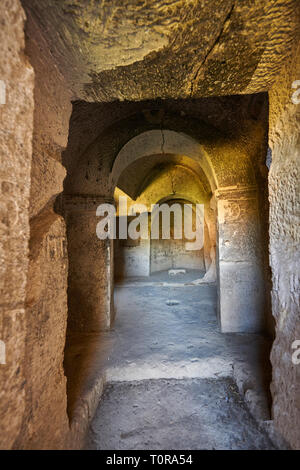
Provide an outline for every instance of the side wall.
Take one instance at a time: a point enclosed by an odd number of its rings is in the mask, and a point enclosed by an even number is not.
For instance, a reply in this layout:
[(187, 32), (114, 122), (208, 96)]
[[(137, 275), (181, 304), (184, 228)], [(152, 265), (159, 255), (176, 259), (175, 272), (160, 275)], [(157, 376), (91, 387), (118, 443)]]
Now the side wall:
[[(292, 83), (296, 80), (300, 80), (300, 45), (294, 48), (292, 59), (282, 70), (278, 80), (270, 92), (270, 146), (272, 153), (272, 160), (269, 177), (270, 222), (270, 262), (272, 270), (272, 309), (276, 322), (276, 336), (271, 355), (273, 370), (272, 392), (273, 396), (273, 414), (276, 427), (294, 448), (300, 449), (300, 366), (292, 363), (292, 343), (296, 340), (300, 340), (299, 271), (299, 244), (300, 240), (299, 219), (300, 155), (300, 104), (292, 103), (292, 95), (296, 90), (292, 88)], [(298, 98), (298, 103), (300, 98), (300, 92)]]
[(0, 78), (1, 82), (0, 131), (0, 237), (0, 339), (6, 347), (6, 360), (2, 357), (0, 368), (0, 437), (0, 449), (11, 448), (21, 428), (22, 418), (25, 408), (25, 368), (24, 364), (25, 350), (25, 333), (26, 329), (25, 316), (26, 279), (28, 267), (29, 215), (30, 179), (32, 148), (33, 114), (33, 85), (34, 77), (32, 68), (24, 55), (24, 25), (25, 15), (18, 0), (8, 0), (0, 2)]
[(133, 276), (150, 276), (150, 239), (141, 239), (134, 245), (130, 246), (130, 239), (125, 241), (116, 239), (114, 242), (114, 253), (115, 275), (115, 279), (121, 279)]
[(26, 308), (25, 377), (26, 408), (21, 431), (15, 443), (16, 448), (44, 449), (65, 447), (65, 438), (69, 430), (67, 415), (66, 379), (64, 375), (63, 365), (67, 318), (67, 256), (65, 226), (64, 219), (53, 210), (56, 197), (62, 190), (65, 171), (61, 163), (61, 154), (67, 144), (69, 119), (71, 111), (71, 96), (53, 61), (48, 47), (35, 24), (34, 19), (28, 14), (26, 25), (26, 53), (35, 71), (34, 106), (34, 123), (29, 214), (30, 218), (30, 241), (29, 268), (27, 281)]

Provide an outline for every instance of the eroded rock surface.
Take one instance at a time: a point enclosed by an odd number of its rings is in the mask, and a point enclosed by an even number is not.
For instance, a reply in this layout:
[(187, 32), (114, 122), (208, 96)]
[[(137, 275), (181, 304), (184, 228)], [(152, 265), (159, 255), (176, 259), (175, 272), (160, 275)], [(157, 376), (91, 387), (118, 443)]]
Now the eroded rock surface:
[(1, 46), (0, 79), (4, 82), (6, 91), (4, 103), (0, 104), (0, 208), (1, 212), (0, 223), (0, 300), (1, 304), (0, 329), (0, 340), (6, 344), (6, 364), (0, 364), (0, 381), (1, 385), (0, 398), (0, 448), (11, 448), (20, 431), (25, 405), (25, 376), (24, 365), (26, 326), (25, 302), (28, 264), (29, 221), (28, 214), (30, 191), (30, 178), (32, 147), (33, 117), (34, 102), (33, 97), (34, 76), (32, 68), (24, 54), (25, 41), (24, 34), (24, 26), (25, 16), (19, 1), (6, 1), (1, 4), (1, 19), (0, 38)]
[[(273, 333), (269, 293), (271, 289), (270, 267), (272, 271), (272, 312), (276, 322), (276, 335), (271, 356), (273, 371), (272, 389), (274, 426), (293, 448), (300, 448), (299, 425), (299, 365), (292, 363), (292, 343), (299, 338), (299, 229), (299, 104), (292, 100), (292, 84), (300, 79), (299, 52), (300, 4), (298, 0), (220, 0), (166, 0), (124, 1), (60, 0), (2, 0), (0, 7), (0, 92), (0, 212), (0, 252), (1, 304), (0, 339), (6, 345), (6, 364), (1, 364), (0, 448), (52, 448), (79, 447), (89, 418), (102, 391), (103, 377), (98, 377), (95, 391), (89, 388), (75, 422), (66, 411), (73, 391), (67, 390), (63, 361), (67, 330), (84, 330), (87, 336), (110, 326), (114, 317), (112, 244), (100, 243), (95, 234), (95, 203), (112, 202), (116, 183), (133, 198), (139, 198), (148, 187), (153, 197), (181, 196), (185, 186), (189, 186), (187, 193), (205, 197), (209, 241), (204, 248), (204, 265), (211, 268), (205, 279), (221, 281), (221, 295), (230, 312), (233, 297), (238, 317), (243, 310), (242, 320), (233, 328), (249, 327)], [(189, 171), (200, 181), (198, 190), (182, 176)], [(256, 402), (255, 393), (249, 389), (245, 395), (249, 402)], [(161, 187), (148, 185), (157, 178)], [(178, 166), (185, 167), (184, 171), (175, 173)], [(216, 271), (213, 262), (217, 253)]]
[(299, 105), (292, 102), (292, 96), (295, 90), (292, 86), (293, 82), (300, 77), (299, 46), (295, 45), (295, 56), (284, 68), (280, 77), (270, 92), (270, 144), (272, 151), (272, 161), (269, 178), (270, 204), (270, 262), (272, 269), (272, 309), (276, 322), (276, 335), (271, 356), (273, 371), (272, 391), (274, 400), (273, 409), (275, 424), (282, 433), (295, 448), (300, 448), (300, 435), (296, 431), (300, 418), (300, 367), (292, 362), (292, 344), (295, 340), (300, 339), (299, 298), (300, 275), (299, 268), (299, 242), (300, 238), (299, 225), (299, 197), (300, 175), (299, 167), (300, 157), (300, 124)]
[(181, 98), (265, 91), (273, 82), (289, 52), (295, 32), (299, 27), (299, 7), (296, 0), (243, 1), (221, 0), (216, 4), (210, 0), (179, 1), (175, 0), (150, 0), (139, 2), (133, 0), (102, 2), (67, 0), (59, 2), (52, 0), (23, 0), (25, 10), (33, 17), (48, 39), (49, 46), (63, 74), (67, 77), (76, 97), (90, 101), (137, 100), (161, 98)]

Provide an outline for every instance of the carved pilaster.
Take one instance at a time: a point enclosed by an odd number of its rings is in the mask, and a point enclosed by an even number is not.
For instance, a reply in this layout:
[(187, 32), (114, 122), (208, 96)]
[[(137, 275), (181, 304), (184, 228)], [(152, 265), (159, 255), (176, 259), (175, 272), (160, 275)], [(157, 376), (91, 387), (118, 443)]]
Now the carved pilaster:
[(222, 332), (258, 332), (262, 330), (264, 305), (264, 290), (261, 259), (261, 235), (258, 211), (257, 186), (237, 186), (235, 187), (220, 188), (214, 192), (217, 204), (218, 224), (218, 238), (217, 251), (218, 255), (219, 299), (219, 313)]
[(69, 266), (69, 285), (68, 289), (69, 303), (69, 325), (70, 331), (92, 332), (104, 330), (109, 328), (114, 314), (113, 303), (113, 239), (100, 240), (97, 236), (96, 229), (99, 219), (96, 215), (97, 207), (101, 204), (114, 204), (114, 200), (105, 196), (79, 195), (64, 195), (63, 204), (67, 227)]

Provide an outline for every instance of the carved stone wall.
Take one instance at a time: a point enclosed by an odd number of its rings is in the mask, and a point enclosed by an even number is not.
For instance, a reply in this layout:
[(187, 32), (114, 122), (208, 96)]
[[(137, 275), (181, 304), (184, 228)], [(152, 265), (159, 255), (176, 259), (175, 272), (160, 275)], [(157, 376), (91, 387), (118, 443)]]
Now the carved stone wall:
[(256, 188), (234, 188), (230, 189), (220, 189), (216, 191), (217, 205), (217, 215), (218, 233), (217, 242), (219, 282), (219, 318), (222, 332), (261, 332), (264, 327), (264, 312), (265, 302), (264, 285), (261, 252), (261, 245), (257, 193)]
[[(293, 447), (300, 448), (300, 378), (299, 365), (292, 363), (293, 341), (300, 339), (299, 304), (299, 138), (300, 130), (299, 105), (292, 101), (292, 83), (300, 79), (299, 46), (293, 44), (300, 25), (298, 0), (244, 1), (223, 0), (216, 16), (214, 1), (192, 1), (188, 9), (183, 1), (148, 1), (104, 2), (65, 0), (22, 0), (28, 16), (24, 35), (25, 15), (19, 0), (2, 0), (0, 6), (0, 305), (0, 383), (0, 448), (64, 448), (69, 429), (66, 386), (63, 365), (67, 320), (68, 264), (69, 268), (69, 331), (94, 332), (109, 328), (113, 318), (113, 243), (97, 239), (94, 194), (100, 203), (99, 194), (113, 196), (111, 173), (117, 155), (130, 141), (146, 132), (154, 152), (176, 154), (175, 133), (189, 145), (179, 146), (180, 154), (189, 148), (205, 170), (210, 169), (210, 191), (221, 188), (215, 195), (219, 222), (217, 256), (220, 290), (220, 320), (223, 331), (259, 331), (263, 328), (264, 286), (261, 250), (261, 224), (258, 189), (251, 188), (257, 179), (258, 159), (266, 153), (267, 113), (266, 90), (270, 90), (269, 150), (270, 260), (273, 281), (272, 304), (276, 325), (276, 335), (271, 358), (273, 366), (273, 413), (275, 426)], [(62, 192), (66, 165), (64, 218), (55, 211), (56, 196)], [(236, 96), (240, 93), (259, 93), (255, 95)], [(291, 51), (292, 57), (281, 70)], [(204, 27), (206, 34), (198, 33)]]
[(115, 203), (114, 201), (100, 197), (70, 196), (64, 196), (64, 207), (67, 229), (69, 263), (68, 294), (69, 313), (68, 332), (98, 332), (109, 328), (114, 317), (113, 300), (113, 239), (100, 240), (97, 236), (96, 227), (101, 218), (96, 217), (96, 210), (99, 204), (107, 202)]
[(292, 362), (293, 342), (300, 339), (300, 316), (299, 291), (300, 283), (299, 260), (299, 248), (300, 236), (299, 225), (300, 149), (300, 108), (298, 92), (298, 105), (291, 100), (297, 89), (291, 87), (295, 80), (300, 80), (300, 45), (295, 44), (292, 57), (283, 69), (277, 82), (270, 92), (270, 144), (272, 159), (269, 176), (270, 222), (270, 262), (272, 270), (272, 311), (276, 321), (276, 335), (271, 355), (273, 370), (272, 392), (273, 396), (273, 414), (276, 427), (294, 448), (300, 449), (300, 432), (299, 428), (300, 414), (300, 365)]
[(38, 27), (33, 16), (28, 15), (25, 25), (26, 39), (26, 53), (35, 72), (34, 97), (34, 121), (29, 212), (30, 218), (30, 238), (29, 267), (27, 280), (26, 309), (25, 375), (26, 381), (24, 388), (26, 399), (26, 408), (23, 417), (21, 431), (15, 443), (15, 448), (63, 448), (66, 435), (68, 431), (66, 379), (64, 375), (63, 364), (67, 318), (67, 253), (64, 219), (53, 210), (56, 197), (63, 189), (62, 185), (66, 172), (61, 162), (62, 158), (61, 154), (67, 144), (69, 119), (71, 110), (71, 95), (54, 62), (41, 31)]
[(1, 88), (0, 119), (0, 310), (0, 339), (5, 345), (5, 359), (0, 365), (0, 381), (1, 385), (0, 396), (0, 448), (11, 448), (20, 431), (25, 405), (25, 371), (24, 367), (26, 326), (25, 303), (28, 262), (30, 176), (32, 149), (33, 115), (33, 85), (34, 77), (33, 70), (24, 54), (24, 25), (25, 15), (18, 0), (0, 2), (0, 72)]

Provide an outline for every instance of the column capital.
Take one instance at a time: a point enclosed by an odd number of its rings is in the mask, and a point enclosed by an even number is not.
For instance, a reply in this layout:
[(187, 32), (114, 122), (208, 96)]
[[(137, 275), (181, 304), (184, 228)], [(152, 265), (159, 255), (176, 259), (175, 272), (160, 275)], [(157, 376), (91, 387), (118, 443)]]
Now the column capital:
[(214, 195), (217, 200), (223, 199), (227, 200), (234, 199), (251, 199), (256, 198), (257, 190), (257, 186), (253, 185), (249, 186), (244, 185), (246, 186), (232, 186), (220, 188), (216, 189), (213, 195)]
[(64, 193), (63, 198), (63, 207), (66, 212), (91, 212), (95, 213), (97, 208), (101, 204), (111, 204), (115, 206), (115, 202), (114, 198), (109, 196), (103, 195), (89, 195), (73, 194), (69, 195)]

